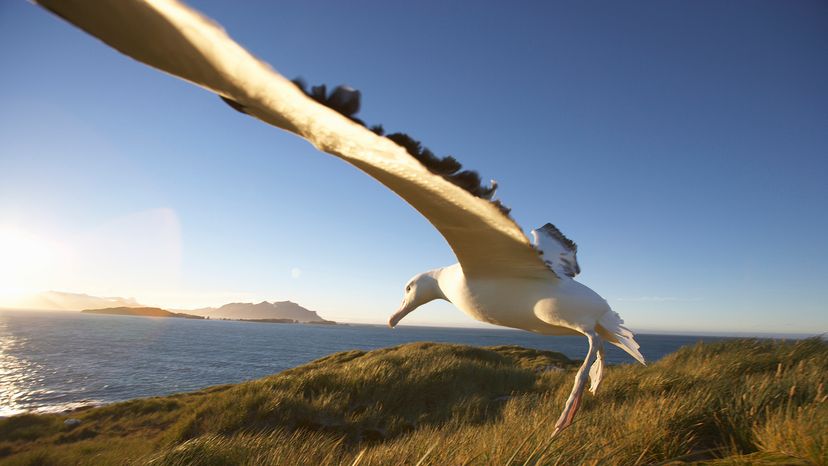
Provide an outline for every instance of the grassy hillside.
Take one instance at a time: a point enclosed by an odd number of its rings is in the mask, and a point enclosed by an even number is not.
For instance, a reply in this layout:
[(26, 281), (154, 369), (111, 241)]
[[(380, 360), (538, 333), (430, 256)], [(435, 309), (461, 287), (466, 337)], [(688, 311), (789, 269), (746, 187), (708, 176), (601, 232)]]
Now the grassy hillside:
[[(239, 385), (214, 387), (199, 392), (125, 402), (63, 415), (23, 415), (0, 421), (0, 464), (148, 464), (162, 465), (305, 464), (378, 465), (545, 464), (645, 464), (702, 461), (720, 464), (828, 464), (828, 404), (824, 386), (828, 372), (828, 344), (815, 338), (795, 343), (744, 340), (687, 347), (648, 367), (626, 366), (611, 367), (597, 396), (587, 396), (575, 424), (551, 441), (549, 437), (572, 382), (574, 364), (559, 354), (512, 347), (479, 348), (454, 345), (418, 343), (369, 352), (355, 351), (335, 354), (283, 373)], [(64, 425), (67, 418), (80, 419), (79, 425)]]

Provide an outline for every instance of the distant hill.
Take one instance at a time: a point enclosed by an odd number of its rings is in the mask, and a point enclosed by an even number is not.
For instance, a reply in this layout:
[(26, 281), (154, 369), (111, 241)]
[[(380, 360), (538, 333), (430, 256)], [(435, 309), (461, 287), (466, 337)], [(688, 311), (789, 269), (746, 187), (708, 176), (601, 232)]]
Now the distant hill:
[(311, 311), (291, 301), (271, 302), (264, 301), (258, 304), (248, 303), (232, 303), (224, 305), (218, 308), (204, 308), (187, 311), (193, 314), (213, 318), (236, 319), (289, 319), (301, 322), (311, 322), (326, 323), (331, 322), (324, 319), (318, 315), (315, 311)]
[(186, 318), (189, 319), (204, 319), (204, 317), (185, 313), (174, 313), (163, 309), (150, 307), (113, 307), (115, 308), (91, 309), (86, 309), (81, 311), (82, 313), (97, 314), (123, 315), (134, 316), (161, 317)]
[(120, 307), (125, 307), (130, 308), (143, 306), (132, 298), (112, 297), (101, 297), (78, 293), (74, 293), (55, 291), (46, 291), (26, 296), (15, 303), (14, 307), (21, 309), (54, 310), (64, 310), (77, 311), (85, 309), (94, 309)]
[(332, 324), (336, 322), (324, 319), (316, 313), (290, 301), (261, 302), (257, 304), (251, 303), (230, 303), (217, 308), (210, 307), (192, 310), (177, 310), (173, 312), (162, 309), (145, 306), (132, 298), (114, 297), (99, 297), (86, 294), (55, 291), (47, 291), (28, 295), (13, 304), (12, 308), (19, 309), (54, 310), (81, 311), (89, 313), (100, 313), (124, 315), (140, 315), (162, 317), (180, 317), (193, 316), (225, 319), (282, 321), (289, 322)]

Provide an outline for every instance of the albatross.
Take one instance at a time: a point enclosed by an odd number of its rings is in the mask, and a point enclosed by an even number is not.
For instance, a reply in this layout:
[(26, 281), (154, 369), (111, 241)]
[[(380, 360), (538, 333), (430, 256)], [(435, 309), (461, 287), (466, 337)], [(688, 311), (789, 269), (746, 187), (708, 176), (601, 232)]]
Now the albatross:
[(581, 271), (577, 259), (577, 245), (550, 223), (531, 232), (532, 242), (498, 201), (491, 200), (496, 185), (481, 187), (477, 173), (463, 170), (454, 158), (438, 158), (405, 134), (384, 135), (382, 128), (369, 129), (353, 116), (359, 105), (357, 92), (340, 86), (329, 96), (323, 87), (305, 93), (302, 86), (285, 78), (230, 38), (220, 26), (184, 4), (174, 0), (37, 0), (41, 6), (130, 57), (217, 94), (234, 109), (306, 139), (319, 150), (342, 159), (382, 183), (416, 209), (441, 233), (456, 256), (459, 263), (415, 275), (405, 286), (403, 302), (388, 322), (392, 328), (418, 307), (433, 300), (444, 299), (476, 320), (546, 335), (585, 335), (590, 346), (586, 356), (576, 374), (572, 390), (556, 423), (553, 435), (572, 424), (589, 377), (592, 394), (603, 380), (605, 342), (616, 345), (644, 365), (644, 361), (633, 334), (602, 297), (573, 278)]

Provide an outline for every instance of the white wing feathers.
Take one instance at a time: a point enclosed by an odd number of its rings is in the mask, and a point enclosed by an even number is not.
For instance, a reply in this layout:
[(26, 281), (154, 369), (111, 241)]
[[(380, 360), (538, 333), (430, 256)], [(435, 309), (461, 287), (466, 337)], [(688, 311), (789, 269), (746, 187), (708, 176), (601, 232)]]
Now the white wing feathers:
[(566, 237), (560, 230), (550, 223), (531, 232), (534, 240), (534, 244), (540, 253), (545, 263), (560, 277), (566, 276), (572, 278), (580, 273), (580, 268), (577, 259), (577, 245), (571, 240)]
[(550, 279), (554, 276), (518, 225), (489, 201), (476, 197), (454, 184), (430, 172), (404, 149), (387, 138), (379, 136), (336, 112), (310, 99), (293, 84), (235, 42), (218, 25), (176, 0), (38, 0), (39, 4), (121, 52), (144, 63), (209, 90), (237, 104), (247, 114), (303, 137), (320, 150), (341, 158), (370, 175), (399, 195), (429, 220), (447, 240), (467, 276), (517, 276)]

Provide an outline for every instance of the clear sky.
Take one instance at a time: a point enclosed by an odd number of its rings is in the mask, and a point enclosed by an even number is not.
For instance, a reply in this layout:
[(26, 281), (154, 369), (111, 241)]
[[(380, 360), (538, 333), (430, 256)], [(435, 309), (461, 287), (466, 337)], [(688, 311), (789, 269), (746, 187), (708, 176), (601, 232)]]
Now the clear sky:
[[(828, 27), (828, 5), (824, 1), (483, 2), (340, 2), (192, 1), (192, 5), (223, 25), (236, 40), (289, 78), (302, 76), (310, 83), (349, 84), (363, 91), (362, 119), (414, 135), (439, 155), (450, 154), (500, 185), (498, 194), (526, 231), (550, 221), (579, 244), (580, 280), (604, 296), (633, 329), (685, 331), (828, 332)], [(391, 192), (351, 166), (317, 151), (300, 139), (235, 112), (207, 92), (130, 60), (27, 1), (6, 2), (0, 11), (0, 293), (53, 289), (102, 295), (131, 296), (146, 304), (184, 308), (238, 301), (291, 299), (333, 320), (383, 323), (399, 304), (406, 281), (416, 273), (455, 262), (449, 247), (427, 221)], [(472, 321), (447, 303), (432, 303), (410, 315), (405, 322), (471, 325)]]

